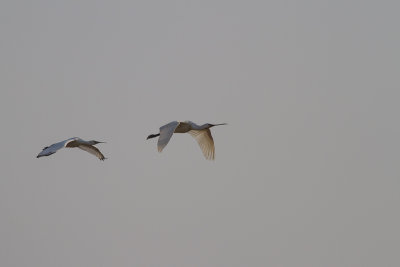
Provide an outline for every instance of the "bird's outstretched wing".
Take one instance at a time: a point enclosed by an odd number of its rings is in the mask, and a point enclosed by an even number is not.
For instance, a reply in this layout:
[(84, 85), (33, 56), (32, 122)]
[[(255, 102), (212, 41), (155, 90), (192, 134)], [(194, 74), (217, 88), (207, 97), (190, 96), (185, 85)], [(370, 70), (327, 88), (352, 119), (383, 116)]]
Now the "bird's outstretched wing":
[(178, 121), (173, 121), (161, 127), (160, 128), (160, 134), (157, 145), (158, 147), (158, 151), (160, 152), (163, 150), (170, 140), (176, 128), (178, 127), (179, 123)]
[(189, 133), (198, 143), (203, 153), (203, 154), (207, 160), (214, 160), (215, 150), (213, 138), (209, 129), (206, 129), (202, 130), (193, 130), (189, 131)]
[(44, 157), (42, 156), (47, 156), (51, 155), (55, 153), (62, 148), (66, 147), (68, 143), (72, 142), (76, 140), (76, 138), (72, 138), (56, 143), (44, 148), (37, 156), (37, 158)]
[(102, 160), (106, 159), (102, 153), (101, 153), (99, 149), (94, 146), (91, 145), (81, 144), (77, 147), (79, 148), (90, 153), (90, 154), (94, 155), (100, 159), (101, 160)]

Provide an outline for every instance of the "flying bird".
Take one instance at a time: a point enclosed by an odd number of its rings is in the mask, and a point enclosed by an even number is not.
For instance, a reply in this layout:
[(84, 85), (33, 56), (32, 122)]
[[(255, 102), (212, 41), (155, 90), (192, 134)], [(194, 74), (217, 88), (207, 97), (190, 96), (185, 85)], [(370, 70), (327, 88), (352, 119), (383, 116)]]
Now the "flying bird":
[(202, 125), (198, 125), (193, 122), (189, 121), (182, 122), (174, 121), (160, 127), (160, 132), (157, 134), (152, 134), (147, 137), (147, 139), (155, 138), (159, 136), (158, 142), (157, 144), (159, 153), (163, 150), (170, 140), (174, 132), (175, 133), (189, 133), (198, 143), (202, 151), (205, 158), (209, 160), (214, 160), (215, 154), (215, 150), (213, 138), (210, 131), (210, 128), (215, 126), (222, 125), (226, 125), (226, 123), (217, 124), (213, 124), (207, 123)]
[(106, 159), (99, 149), (94, 146), (95, 145), (99, 143), (106, 143), (93, 140), (89, 141), (86, 141), (81, 139), (77, 137), (74, 137), (51, 145), (43, 148), (43, 150), (37, 155), (37, 159), (38, 158), (45, 156), (49, 156), (55, 153), (59, 150), (65, 147), (70, 148), (72, 148), (77, 147), (94, 155), (103, 161), (105, 159)]

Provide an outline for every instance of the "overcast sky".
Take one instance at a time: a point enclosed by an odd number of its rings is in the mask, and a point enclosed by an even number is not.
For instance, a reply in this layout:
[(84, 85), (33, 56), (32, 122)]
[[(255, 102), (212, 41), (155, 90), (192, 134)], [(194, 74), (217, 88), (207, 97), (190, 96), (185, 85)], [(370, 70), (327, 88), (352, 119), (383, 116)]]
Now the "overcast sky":
[[(298, 267), (377, 266), (400, 266), (400, 176), (399, 72), (400, 66), (399, 2), (393, 1), (292, 1), (232, 1), (226, 0), (172, 1), (17, 1), (5, 0), (0, 3), (0, 130), (0, 265), (24, 267), (115, 266), (230, 266), (294, 266)], [(196, 143), (189, 134), (176, 134), (161, 154), (157, 152), (156, 139), (146, 140), (147, 135), (158, 132), (159, 127), (173, 120), (191, 120), (199, 124), (225, 122), (229, 125), (212, 128), (216, 149), (216, 161), (206, 161)], [(35, 158), (43, 147), (74, 136), (108, 142), (98, 146), (108, 159), (104, 162), (78, 149), (64, 149), (49, 157)]]

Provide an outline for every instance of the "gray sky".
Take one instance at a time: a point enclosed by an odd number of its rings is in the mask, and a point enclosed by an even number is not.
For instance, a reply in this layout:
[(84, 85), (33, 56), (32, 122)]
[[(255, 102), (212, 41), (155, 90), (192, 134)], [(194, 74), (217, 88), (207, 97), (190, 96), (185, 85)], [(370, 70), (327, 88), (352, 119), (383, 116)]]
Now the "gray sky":
[[(400, 131), (399, 120), (400, 104), (399, 75), (400, 65), (399, 4), (395, 1), (149, 1), (6, 1), (0, 3), (0, 86), (1, 152), (0, 185), (0, 266), (92, 266), (399, 266), (400, 236), (399, 191)], [(157, 152), (155, 139), (146, 141), (146, 136), (172, 120), (191, 120), (200, 124), (226, 122), (230, 125), (212, 128), (216, 149), (216, 161), (206, 161), (196, 143), (189, 135), (177, 134), (161, 154)], [(63, 150), (48, 158), (35, 159), (43, 147), (73, 136), (108, 141), (98, 146), (109, 159), (103, 162), (77, 149)]]

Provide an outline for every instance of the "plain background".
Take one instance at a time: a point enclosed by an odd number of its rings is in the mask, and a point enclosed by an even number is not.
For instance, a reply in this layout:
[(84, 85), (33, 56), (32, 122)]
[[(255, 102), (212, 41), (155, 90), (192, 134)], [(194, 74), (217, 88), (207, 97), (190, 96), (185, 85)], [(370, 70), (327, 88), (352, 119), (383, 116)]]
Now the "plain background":
[[(280, 266), (400, 266), (400, 181), (399, 71), (400, 67), (399, 1), (230, 1), (226, 0), (180, 1), (4, 1), (0, 3), (0, 117), (1, 121), (0, 160), (0, 265), (5, 266)], [(155, 139), (146, 141), (147, 134), (157, 133), (159, 127), (173, 120), (191, 120), (197, 123), (229, 123), (212, 129), (216, 147), (216, 161), (206, 161), (195, 141), (188, 134), (176, 134), (162, 153), (157, 152)], [(74, 136), (108, 142), (98, 146), (108, 159), (104, 162), (78, 149), (62, 150), (50, 157), (35, 159), (43, 147)]]

